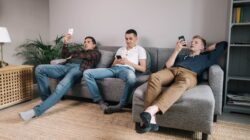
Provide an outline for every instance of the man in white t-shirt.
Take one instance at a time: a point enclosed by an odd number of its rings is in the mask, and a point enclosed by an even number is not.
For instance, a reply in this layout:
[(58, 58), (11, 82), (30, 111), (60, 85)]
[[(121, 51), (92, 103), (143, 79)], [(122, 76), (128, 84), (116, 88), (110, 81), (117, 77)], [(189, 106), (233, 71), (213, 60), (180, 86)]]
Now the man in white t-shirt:
[[(124, 47), (119, 48), (115, 56), (115, 59), (113, 63), (111, 68), (105, 68), (89, 69), (84, 71), (83, 76), (83, 77), (87, 84), (87, 86), (92, 97), (94, 101), (94, 102), (98, 102), (101, 108), (104, 112), (106, 114), (110, 114), (112, 113), (121, 111), (123, 107), (127, 104), (129, 99), (132, 92), (132, 89), (136, 81), (136, 78), (135, 71), (145, 72), (146, 70), (146, 52), (144, 48), (136, 44), (137, 42), (137, 33), (134, 29), (130, 29), (126, 31), (125, 36), (126, 46)], [(113, 77), (122, 79), (125, 83), (125, 87), (121, 98), (119, 104), (112, 106), (108, 106), (100, 94), (100, 92), (96, 83), (96, 80), (107, 78), (111, 77), (109, 78)]]

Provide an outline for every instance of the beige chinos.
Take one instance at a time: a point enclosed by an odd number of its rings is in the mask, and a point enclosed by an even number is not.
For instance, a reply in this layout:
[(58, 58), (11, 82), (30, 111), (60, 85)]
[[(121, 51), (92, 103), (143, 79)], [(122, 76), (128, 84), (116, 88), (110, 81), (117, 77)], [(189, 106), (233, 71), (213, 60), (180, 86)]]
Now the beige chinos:
[[(194, 72), (184, 68), (180, 67), (172, 67), (170, 68), (166, 68), (162, 70), (155, 73), (151, 74), (149, 79), (147, 89), (145, 95), (145, 106), (144, 104), (145, 109), (148, 107), (152, 105), (156, 105), (158, 106), (161, 113), (165, 113), (183, 94), (185, 91), (197, 85), (197, 74)], [(162, 91), (162, 86), (169, 86), (166, 90)]]

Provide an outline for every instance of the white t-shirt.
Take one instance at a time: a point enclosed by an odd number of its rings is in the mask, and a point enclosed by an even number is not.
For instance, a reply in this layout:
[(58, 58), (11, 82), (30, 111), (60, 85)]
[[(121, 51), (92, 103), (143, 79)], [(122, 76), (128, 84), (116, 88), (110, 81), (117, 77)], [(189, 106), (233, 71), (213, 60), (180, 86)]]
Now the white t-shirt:
[[(139, 60), (142, 59), (146, 59), (147, 55), (146, 56), (146, 52), (144, 48), (138, 45), (137, 45), (131, 49), (127, 50), (127, 47), (123, 47), (119, 48), (117, 52), (116, 51), (116, 55), (121, 55), (122, 58), (126, 58), (131, 62), (138, 65), (139, 64)], [(132, 67), (133, 66), (127, 65), (116, 64), (116, 65), (129, 67), (130, 68), (134, 71), (136, 70)]]

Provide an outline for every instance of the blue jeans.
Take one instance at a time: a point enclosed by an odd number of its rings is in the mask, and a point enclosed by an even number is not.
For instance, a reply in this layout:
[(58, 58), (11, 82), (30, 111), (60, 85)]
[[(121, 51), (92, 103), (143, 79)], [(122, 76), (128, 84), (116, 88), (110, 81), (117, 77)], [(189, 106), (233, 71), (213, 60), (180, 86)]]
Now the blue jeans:
[[(35, 70), (35, 74), (37, 81), (39, 92), (39, 94), (43, 102), (39, 105), (35, 107), (34, 106), (34, 110), (37, 117), (41, 115), (48, 109), (57, 103), (62, 97), (64, 95), (67, 93), (77, 79), (81, 78), (82, 74), (80, 70), (80, 65), (78, 64), (74, 64), (68, 63), (64, 65), (46, 65), (48, 64), (42, 65), (38, 65)], [(61, 80), (52, 94), (51, 95), (51, 91), (49, 87), (48, 77)]]
[(120, 104), (124, 107), (127, 103), (129, 99), (132, 92), (133, 87), (136, 81), (136, 79), (135, 72), (129, 68), (128, 67), (120, 66), (114, 66), (110, 68), (105, 68), (89, 69), (84, 71), (83, 77), (87, 84), (87, 86), (94, 101), (95, 102), (99, 102), (97, 101), (103, 100), (99, 90), (97, 84), (95, 80), (98, 80), (106, 78), (118, 78), (122, 79), (125, 83), (125, 86), (122, 97), (120, 99)]

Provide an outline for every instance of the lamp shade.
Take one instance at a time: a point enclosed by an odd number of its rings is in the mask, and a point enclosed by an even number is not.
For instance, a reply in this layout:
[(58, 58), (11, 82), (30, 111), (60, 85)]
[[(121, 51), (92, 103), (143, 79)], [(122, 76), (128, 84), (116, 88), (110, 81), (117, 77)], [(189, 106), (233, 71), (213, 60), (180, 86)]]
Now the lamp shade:
[(0, 27), (0, 43), (7, 43), (11, 42), (11, 40), (8, 32), (6, 27)]

